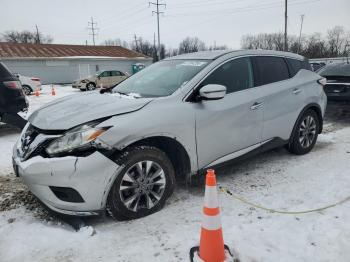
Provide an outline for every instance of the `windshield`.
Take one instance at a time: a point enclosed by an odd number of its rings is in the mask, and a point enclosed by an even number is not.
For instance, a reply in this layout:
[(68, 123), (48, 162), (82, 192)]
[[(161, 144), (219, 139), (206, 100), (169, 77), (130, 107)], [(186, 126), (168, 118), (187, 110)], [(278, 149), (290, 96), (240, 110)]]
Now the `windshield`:
[(318, 71), (318, 74), (325, 77), (330, 76), (350, 76), (350, 64), (346, 64), (341, 63), (337, 64), (331, 64), (324, 67)]
[(112, 93), (131, 94), (137, 94), (138, 97), (161, 97), (170, 95), (183, 86), (190, 80), (208, 64), (210, 60), (167, 60), (165, 61), (158, 62), (142, 70), (119, 84), (113, 89)]

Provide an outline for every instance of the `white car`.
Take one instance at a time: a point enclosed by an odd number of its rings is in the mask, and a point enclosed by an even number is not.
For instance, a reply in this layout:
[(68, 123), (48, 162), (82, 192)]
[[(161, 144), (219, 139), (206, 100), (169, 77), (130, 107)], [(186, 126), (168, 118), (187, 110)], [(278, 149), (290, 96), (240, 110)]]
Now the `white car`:
[(38, 89), (41, 90), (41, 83), (39, 78), (35, 77), (30, 77), (21, 75), (17, 73), (16, 72), (15, 76), (18, 77), (22, 85), (22, 88), (25, 95), (29, 95), (33, 92)]

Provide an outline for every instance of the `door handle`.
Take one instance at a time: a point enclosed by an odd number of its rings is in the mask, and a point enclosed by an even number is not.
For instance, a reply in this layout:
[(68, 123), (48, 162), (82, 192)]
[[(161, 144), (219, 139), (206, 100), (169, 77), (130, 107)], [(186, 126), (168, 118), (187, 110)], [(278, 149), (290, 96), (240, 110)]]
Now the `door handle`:
[(302, 90), (297, 88), (296, 87), (293, 91), (293, 94), (297, 95), (298, 94), (301, 92), (302, 92)]
[(263, 104), (262, 102), (258, 103), (260, 102), (256, 102), (249, 108), (252, 110), (256, 110), (260, 108)]

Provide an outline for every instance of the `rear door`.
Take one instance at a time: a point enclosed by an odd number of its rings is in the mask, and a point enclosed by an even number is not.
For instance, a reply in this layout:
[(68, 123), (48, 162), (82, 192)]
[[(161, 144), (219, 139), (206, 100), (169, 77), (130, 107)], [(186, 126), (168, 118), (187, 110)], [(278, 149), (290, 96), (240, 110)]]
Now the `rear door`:
[(215, 165), (248, 152), (258, 146), (261, 139), (263, 113), (263, 109), (261, 101), (261, 93), (259, 88), (254, 88), (254, 81), (252, 65), (250, 58), (243, 57), (234, 59), (224, 63), (216, 69), (200, 84), (199, 88), (208, 84), (218, 84), (226, 86), (227, 90), (227, 94), (223, 99), (207, 101), (204, 100), (193, 104), (196, 116), (196, 130), (198, 163), (199, 167), (202, 168), (208, 165)]
[(124, 80), (123, 74), (119, 71), (111, 71), (111, 85), (113, 86), (119, 83), (123, 80)]
[(291, 77), (286, 59), (284, 57), (270, 56), (257, 56), (253, 58), (254, 68), (254, 73), (256, 77), (256, 82), (263, 94), (264, 112), (263, 125), (262, 140), (267, 141), (271, 139), (278, 138), (284, 140), (288, 140), (297, 118), (302, 108), (303, 102), (303, 92), (302, 81), (296, 77)]

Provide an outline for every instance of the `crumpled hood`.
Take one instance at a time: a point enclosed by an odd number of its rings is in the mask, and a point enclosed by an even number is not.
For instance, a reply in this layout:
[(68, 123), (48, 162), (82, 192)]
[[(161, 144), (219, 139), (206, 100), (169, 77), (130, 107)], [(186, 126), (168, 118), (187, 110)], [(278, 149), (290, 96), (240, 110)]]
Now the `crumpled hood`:
[(40, 129), (45, 130), (66, 130), (81, 124), (98, 119), (110, 116), (127, 113), (139, 110), (153, 100), (152, 98), (142, 98), (134, 99), (130, 97), (121, 96), (117, 94), (101, 94), (98, 92), (88, 92), (90, 93), (79, 94), (68, 96), (54, 101), (37, 110), (31, 114), (28, 120), (31, 124)]

